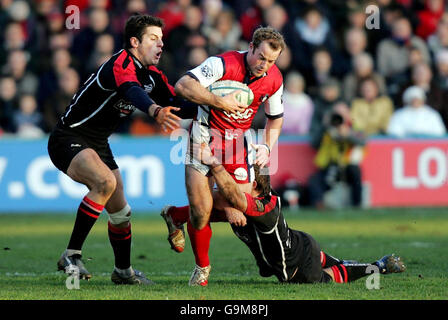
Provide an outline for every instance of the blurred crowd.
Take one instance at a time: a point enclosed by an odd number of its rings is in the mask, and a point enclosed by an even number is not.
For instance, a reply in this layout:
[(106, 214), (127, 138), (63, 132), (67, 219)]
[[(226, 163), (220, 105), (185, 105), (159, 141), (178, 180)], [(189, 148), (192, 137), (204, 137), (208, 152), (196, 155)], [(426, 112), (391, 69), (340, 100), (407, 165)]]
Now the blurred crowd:
[[(329, 125), (328, 115), (335, 107), (348, 109), (347, 121), (352, 129), (363, 132), (366, 136), (388, 134), (402, 137), (416, 135), (444, 136), (448, 118), (448, 108), (445, 104), (448, 93), (448, 14), (444, 0), (380, 0), (374, 1), (352, 0), (345, 1), (331, 0), (173, 0), (78, 0), (0, 0), (0, 133), (34, 137), (48, 133), (67, 106), (82, 82), (115, 52), (121, 49), (124, 24), (128, 17), (135, 13), (148, 13), (164, 18), (166, 25), (164, 32), (164, 53), (159, 66), (167, 75), (172, 85), (188, 69), (199, 64), (208, 56), (231, 50), (246, 50), (254, 29), (261, 25), (273, 26), (284, 34), (288, 46), (276, 63), (284, 75), (284, 90), (285, 119), (283, 134), (309, 135), (313, 146), (318, 148)], [(137, 113), (132, 120), (120, 128), (120, 132), (138, 135), (159, 134), (161, 130), (150, 120)], [(80, 9), (79, 28), (68, 28), (66, 23), (72, 12), (65, 9), (74, 4)], [(261, 111), (254, 121), (254, 128), (263, 128), (265, 120)], [(371, 4), (377, 5), (379, 16), (371, 17), (365, 8)], [(366, 28), (366, 19), (378, 19), (377, 28)], [(412, 87), (411, 93), (405, 94), (407, 89)]]
[[(51, 130), (82, 83), (105, 61), (122, 48), (122, 36), (127, 18), (134, 13), (148, 13), (165, 19), (164, 50), (159, 66), (172, 84), (189, 69), (199, 64), (209, 56), (229, 50), (246, 50), (254, 29), (262, 25), (270, 25), (283, 33), (287, 44), (276, 64), (284, 75), (284, 123), (282, 135), (307, 135), (316, 151), (315, 164), (319, 170), (308, 182), (311, 203), (317, 206), (321, 203), (324, 192), (342, 178), (352, 186), (351, 203), (358, 206), (361, 200), (361, 173), (359, 167), (366, 141), (370, 136), (385, 135), (398, 137), (445, 136), (448, 122), (448, 8), (445, 0), (172, 0), (0, 0), (0, 134), (27, 137), (41, 137)], [(160, 128), (148, 117), (136, 111), (132, 118), (121, 127), (119, 132), (134, 135), (161, 134)], [(253, 122), (253, 129), (262, 129), (266, 123), (262, 107)], [(65, 10), (75, 4), (80, 11), (79, 27), (73, 29), (73, 11)], [(377, 10), (365, 10), (372, 3)]]

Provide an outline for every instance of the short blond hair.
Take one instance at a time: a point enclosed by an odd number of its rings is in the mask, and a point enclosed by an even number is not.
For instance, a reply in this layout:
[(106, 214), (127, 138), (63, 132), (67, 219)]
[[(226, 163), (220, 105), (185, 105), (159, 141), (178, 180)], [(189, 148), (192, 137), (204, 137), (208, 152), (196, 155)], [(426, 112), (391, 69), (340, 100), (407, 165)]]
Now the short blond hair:
[(280, 32), (275, 29), (271, 27), (260, 27), (255, 30), (252, 39), (252, 43), (254, 48), (258, 48), (263, 41), (267, 41), (272, 49), (276, 51), (280, 49), (282, 52), (286, 45), (283, 36)]

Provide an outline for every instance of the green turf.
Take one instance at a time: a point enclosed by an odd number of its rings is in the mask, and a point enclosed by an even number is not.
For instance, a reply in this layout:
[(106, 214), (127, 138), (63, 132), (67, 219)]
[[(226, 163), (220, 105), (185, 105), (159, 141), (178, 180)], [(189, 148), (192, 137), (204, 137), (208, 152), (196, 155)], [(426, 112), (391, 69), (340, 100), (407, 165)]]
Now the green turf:
[(91, 282), (81, 281), (79, 290), (67, 290), (65, 283), (66, 277), (61, 273), (56, 272), (56, 261), (65, 247), (72, 229), (74, 216), (69, 214), (34, 214), (0, 215), (0, 299), (142, 299), (173, 300), (186, 299), (235, 300), (272, 299), (276, 300), (341, 299), (448, 299), (448, 208), (332, 211), (318, 212), (309, 210), (285, 213), (289, 226), (312, 234), (326, 252), (337, 257), (370, 262), (386, 254), (394, 252), (402, 256), (408, 268), (405, 273), (381, 276), (379, 290), (367, 290), (365, 278), (349, 284), (306, 285), (278, 284), (275, 277), (260, 278), (253, 258), (246, 247), (233, 234), (229, 226), (223, 223), (214, 224), (210, 256), (213, 268), (207, 288), (188, 287), (188, 279), (195, 264), (189, 243), (184, 253), (177, 254), (170, 250), (166, 238), (165, 226), (158, 215), (133, 214), (133, 266), (143, 271), (158, 284), (150, 287), (116, 286), (109, 280), (113, 264), (113, 254), (107, 236), (107, 216), (102, 215), (92, 231), (84, 247), (83, 254), (86, 266), (93, 275)]

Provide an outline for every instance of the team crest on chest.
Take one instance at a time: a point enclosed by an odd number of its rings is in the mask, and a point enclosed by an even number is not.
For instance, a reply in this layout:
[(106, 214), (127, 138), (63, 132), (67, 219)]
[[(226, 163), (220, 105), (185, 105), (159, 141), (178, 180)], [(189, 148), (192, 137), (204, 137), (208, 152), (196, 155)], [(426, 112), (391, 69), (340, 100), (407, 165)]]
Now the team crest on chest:
[(151, 93), (154, 87), (152, 83), (150, 84), (145, 84), (144, 87), (145, 92), (149, 94), (150, 93)]
[(257, 211), (262, 212), (266, 211), (265, 210), (264, 203), (263, 205), (262, 201), (258, 200), (255, 200), (255, 204), (257, 208)]

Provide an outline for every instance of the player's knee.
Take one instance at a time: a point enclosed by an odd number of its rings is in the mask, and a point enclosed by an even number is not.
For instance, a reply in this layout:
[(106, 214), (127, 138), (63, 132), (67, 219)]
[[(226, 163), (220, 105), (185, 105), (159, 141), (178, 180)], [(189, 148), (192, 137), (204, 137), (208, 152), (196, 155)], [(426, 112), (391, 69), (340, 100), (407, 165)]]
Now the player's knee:
[(112, 173), (111, 175), (109, 175), (103, 176), (98, 179), (97, 180), (95, 186), (97, 192), (104, 196), (108, 196), (112, 195), (115, 190), (117, 183), (115, 178)]
[(208, 219), (203, 219), (205, 218), (201, 217), (190, 216), (190, 221), (194, 229), (199, 230), (203, 229), (208, 223)]
[(209, 221), (209, 216), (210, 211), (206, 208), (202, 206), (197, 207), (193, 206), (190, 205), (191, 213), (190, 217), (190, 221), (192, 225), (195, 229), (199, 230), (205, 227)]

